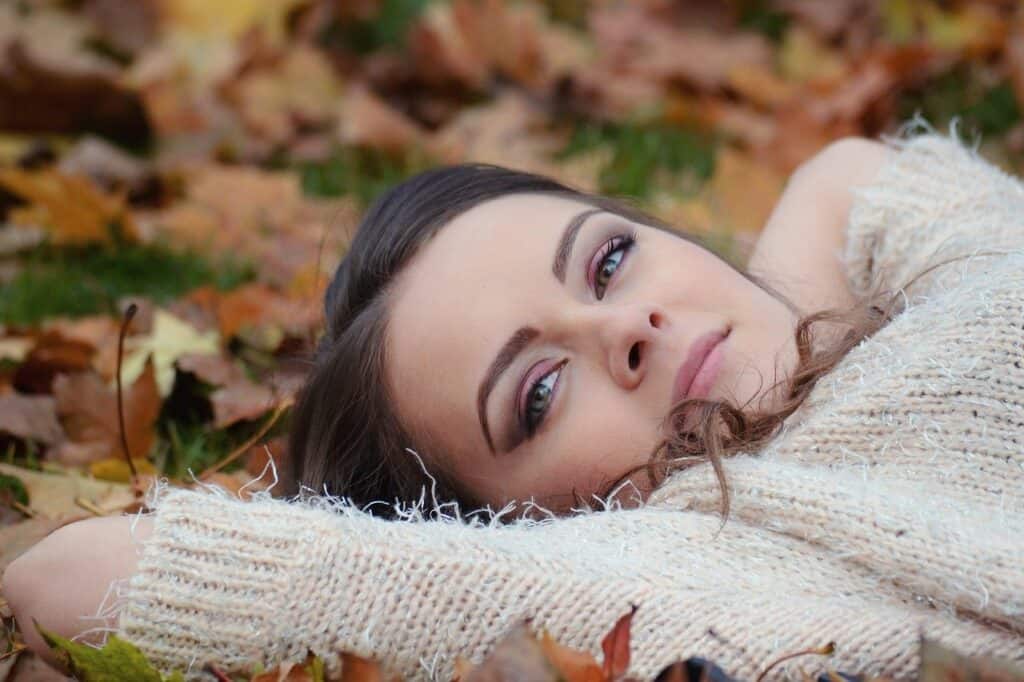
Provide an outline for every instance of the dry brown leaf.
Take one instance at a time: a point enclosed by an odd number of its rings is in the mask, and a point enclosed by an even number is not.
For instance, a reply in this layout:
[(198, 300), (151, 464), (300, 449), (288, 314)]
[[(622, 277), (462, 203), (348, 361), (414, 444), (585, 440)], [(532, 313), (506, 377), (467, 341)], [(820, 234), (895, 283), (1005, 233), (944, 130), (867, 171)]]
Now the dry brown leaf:
[(33, 227), (40, 227), (48, 231), (55, 244), (109, 243), (118, 239), (136, 240), (139, 236), (133, 217), (127, 209), (123, 197), (107, 194), (85, 177), (67, 175), (54, 170), (26, 171), (19, 169), (0, 169), (0, 185), (29, 203), (29, 207), (16, 209), (8, 216), (11, 223)]
[[(78, 373), (59, 376), (54, 383), (54, 393), (57, 400), (57, 409), (72, 444), (80, 446), (76, 448), (63, 444), (55, 450), (54, 456), (65, 464), (83, 465), (101, 459), (123, 456), (118, 418), (116, 395), (95, 373)], [(162, 402), (158, 389), (152, 360), (147, 360), (141, 375), (130, 387), (125, 387), (124, 410), (127, 443), (133, 457), (146, 457), (155, 441), (155, 424)]]
[(507, 680), (530, 680), (534, 682), (556, 682), (559, 678), (559, 671), (548, 659), (541, 644), (530, 632), (525, 623), (518, 623), (501, 638), (483, 661), (461, 678), (459, 682), (503, 682)]
[(122, 86), (117, 79), (118, 64), (94, 50), (81, 49), (93, 38), (90, 23), (75, 14), (55, 11), (37, 4), (31, 12), (21, 12), (13, 3), (2, 3), (0, 9), (0, 74), (0, 130), (36, 133), (75, 132), (91, 131), (130, 144), (143, 144), (149, 140), (150, 128), (138, 95)]
[(620, 617), (612, 628), (602, 640), (601, 645), (604, 657), (602, 668), (606, 678), (610, 680), (616, 679), (624, 675), (629, 668), (630, 660), (630, 627), (633, 617), (638, 609), (637, 605), (632, 605), (630, 612)]
[(784, 11), (808, 26), (825, 39), (833, 38), (848, 28), (851, 22), (875, 19), (870, 4), (864, 0), (831, 0), (824, 2), (817, 0), (774, 0), (773, 4), (779, 9)]
[(21, 480), (29, 494), (32, 510), (44, 518), (61, 519), (80, 516), (84, 510), (75, 500), (80, 499), (86, 500), (91, 506), (108, 513), (120, 510), (135, 500), (135, 495), (129, 486), (115, 483), (96, 480), (74, 471), (66, 471), (62, 473), (38, 472), (0, 462), (0, 472), (17, 478)]
[(245, 379), (245, 373), (235, 360), (223, 354), (218, 355), (198, 354), (187, 354), (178, 358), (175, 364), (178, 370), (193, 374), (202, 381), (212, 386), (219, 387), (240, 382)]
[(677, 27), (636, 3), (606, 5), (592, 10), (589, 16), (592, 35), (603, 59), (619, 68), (624, 77), (644, 78), (662, 82), (681, 81), (703, 90), (716, 90), (725, 85), (731, 72), (738, 67), (760, 66), (766, 68), (771, 67), (773, 52), (766, 39), (757, 34), (716, 32), (700, 27)]
[(425, 132), (414, 122), (390, 106), (363, 86), (353, 86), (346, 94), (342, 102), (338, 126), (338, 136), (342, 143), (372, 147), (392, 152), (396, 152), (423, 145), (425, 140)]
[(1019, 108), (1024, 111), (1024, 12), (1014, 23), (1007, 36), (1005, 43), (1005, 56), (1006, 64)]
[(727, 85), (739, 95), (747, 99), (755, 105), (767, 109), (771, 109), (795, 96), (796, 88), (776, 75), (772, 69), (758, 64), (738, 64), (727, 73)]
[(267, 68), (248, 71), (239, 79), (230, 83), (225, 92), (229, 99), (233, 101), (243, 121), (251, 132), (270, 142), (283, 143), (291, 141), (301, 128), (312, 126), (324, 126), (334, 119), (338, 101), (342, 91), (341, 83), (330, 64), (320, 51), (301, 44), (288, 50), (281, 59)]
[(34, 346), (22, 363), (17, 368), (14, 378), (14, 385), (21, 391), (32, 393), (51, 393), (54, 378), (59, 374), (82, 371), (89, 369), (96, 348), (86, 341), (66, 337), (58, 331), (46, 331), (37, 339)]
[(597, 662), (592, 655), (562, 645), (552, 638), (546, 630), (542, 632), (540, 643), (542, 649), (548, 659), (558, 670), (567, 682), (603, 682), (607, 679), (601, 666)]
[(55, 399), (49, 396), (29, 396), (18, 394), (0, 395), (0, 432), (23, 439), (29, 439), (45, 445), (54, 445), (64, 439), (64, 432), (57, 420)]
[(246, 379), (242, 379), (216, 390), (209, 396), (214, 412), (214, 426), (218, 429), (226, 428), (240, 421), (256, 419), (274, 408), (279, 401), (270, 388), (250, 381)]
[(342, 660), (342, 674), (339, 682), (398, 682), (401, 678), (396, 675), (387, 676), (378, 661), (368, 659), (351, 653), (346, 652), (341, 654)]

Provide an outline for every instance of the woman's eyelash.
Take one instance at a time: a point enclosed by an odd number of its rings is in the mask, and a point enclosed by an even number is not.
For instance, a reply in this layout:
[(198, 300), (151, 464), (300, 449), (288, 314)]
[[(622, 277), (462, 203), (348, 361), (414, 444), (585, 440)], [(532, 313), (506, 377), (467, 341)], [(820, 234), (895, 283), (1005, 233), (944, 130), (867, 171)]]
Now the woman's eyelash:
[[(519, 421), (528, 438), (536, 433), (547, 415), (556, 384), (546, 384), (547, 380), (557, 373), (560, 374), (565, 364), (563, 360), (559, 365), (530, 385), (526, 393), (526, 405), (524, 410), (520, 410), (518, 396), (516, 400), (516, 410), (520, 416)], [(587, 279), (598, 300), (604, 299), (604, 289), (607, 285), (598, 283), (598, 277), (612, 254), (622, 251), (622, 255), (615, 264), (615, 268), (608, 276), (613, 276), (622, 265), (623, 260), (636, 243), (637, 233), (635, 230), (624, 235), (618, 235), (605, 242), (591, 260), (591, 266), (596, 262), (596, 267), (588, 270)], [(548, 398), (540, 415), (535, 419), (531, 419), (529, 412), (529, 399), (542, 385), (548, 388), (547, 394)]]
[[(517, 411), (520, 416), (519, 421), (525, 433), (527, 438), (531, 437), (539, 427), (546, 415), (553, 397), (562, 371), (568, 360), (562, 360), (530, 385), (525, 396), (525, 407), (519, 407), (517, 402)], [(545, 395), (546, 401), (540, 414), (537, 418), (531, 418), (530, 411), (532, 395), (541, 387), (547, 388)], [(553, 381), (547, 381), (553, 377)]]
[[(598, 300), (603, 299), (605, 290), (611, 278), (617, 271), (623, 260), (636, 242), (636, 231), (630, 233), (617, 235), (603, 244), (588, 265), (587, 280), (590, 287)], [(609, 272), (605, 270), (606, 266), (612, 262), (613, 255), (621, 252), (615, 264), (614, 269)], [(607, 281), (600, 280), (607, 273)]]

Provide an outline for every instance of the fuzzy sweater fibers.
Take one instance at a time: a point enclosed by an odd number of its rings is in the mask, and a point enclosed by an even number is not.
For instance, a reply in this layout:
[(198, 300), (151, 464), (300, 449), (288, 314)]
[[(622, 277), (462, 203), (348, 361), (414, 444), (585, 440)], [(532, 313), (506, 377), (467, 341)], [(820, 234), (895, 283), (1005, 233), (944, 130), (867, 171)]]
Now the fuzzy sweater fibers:
[(710, 465), (673, 474), (643, 506), (505, 526), (474, 523), (452, 511), (441, 521), (423, 522), (423, 508), (410, 511), (406, 521), (386, 522), (335, 499), (293, 504), (262, 498), (248, 504), (225, 496), (172, 489), (158, 497), (154, 532), (142, 550), (139, 570), (119, 592), (118, 630), (161, 666), (199, 676), (207, 660), (229, 670), (304, 658), (308, 647), (339, 669), (339, 649), (377, 658), (410, 679), (449, 679), (456, 654), (478, 662), (511, 626), (528, 617), (562, 643), (600, 655), (600, 638), (633, 603), (639, 606), (633, 622), (631, 673), (650, 680), (665, 664), (694, 655), (705, 656), (740, 678), (754, 679), (771, 660), (783, 654), (836, 641), (833, 657), (802, 656), (772, 670), (770, 680), (831, 669), (906, 677), (916, 673), (918, 638), (922, 634), (968, 654), (989, 654), (1024, 664), (1024, 187), (954, 140), (927, 133), (903, 142), (872, 184), (860, 189), (848, 222), (844, 261), (853, 290), (864, 293), (877, 280), (897, 287), (934, 264), (960, 255), (970, 257), (936, 269), (906, 290), (907, 308), (876, 335), (858, 345), (819, 384), (769, 447), (724, 462), (734, 496), (731, 517), (718, 536), (720, 493)]

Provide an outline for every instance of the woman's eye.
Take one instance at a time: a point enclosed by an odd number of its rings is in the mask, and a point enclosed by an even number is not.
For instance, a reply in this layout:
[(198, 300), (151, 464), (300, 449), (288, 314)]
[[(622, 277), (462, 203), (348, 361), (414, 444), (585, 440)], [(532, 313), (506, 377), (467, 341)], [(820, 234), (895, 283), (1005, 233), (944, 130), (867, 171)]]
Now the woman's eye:
[(599, 301), (603, 298), (606, 288), (627, 253), (635, 242), (635, 238), (631, 235), (615, 237), (603, 246), (597, 260), (597, 266), (592, 278), (595, 295)]
[(545, 375), (532, 385), (526, 398), (524, 414), (524, 426), (528, 435), (532, 435), (539, 426), (548, 410), (555, 385), (564, 363), (561, 363), (550, 372)]

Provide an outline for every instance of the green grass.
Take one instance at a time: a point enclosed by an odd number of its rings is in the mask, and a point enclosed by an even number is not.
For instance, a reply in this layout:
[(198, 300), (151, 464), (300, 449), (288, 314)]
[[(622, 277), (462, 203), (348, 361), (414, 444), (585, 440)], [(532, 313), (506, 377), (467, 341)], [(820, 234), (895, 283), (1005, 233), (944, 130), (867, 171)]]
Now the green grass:
[(326, 48), (337, 46), (363, 55), (384, 48), (400, 48), (404, 46), (406, 34), (413, 23), (432, 0), (381, 0), (374, 16), (365, 20), (359, 20), (330, 24), (319, 37), (319, 42)]
[(365, 206), (371, 203), (390, 187), (413, 175), (435, 164), (423, 154), (413, 151), (400, 155), (392, 155), (381, 151), (344, 145), (335, 149), (328, 161), (301, 163), (297, 165), (304, 193), (311, 196), (330, 197), (352, 194)]
[(710, 177), (714, 169), (715, 143), (709, 136), (698, 132), (662, 124), (615, 124), (587, 122), (577, 125), (567, 146), (558, 156), (564, 158), (603, 147), (611, 148), (611, 159), (600, 172), (599, 187), (602, 193), (645, 199), (662, 179), (662, 175), (666, 172), (671, 176), (678, 176), (688, 172), (702, 182)]
[(780, 43), (791, 21), (791, 17), (785, 13), (773, 9), (770, 3), (765, 0), (748, 0), (740, 3), (739, 10), (738, 25), (742, 28), (763, 34), (775, 43)]
[(899, 104), (900, 118), (907, 119), (918, 113), (937, 127), (944, 127), (954, 117), (959, 117), (963, 124), (963, 132), (969, 135), (980, 134), (986, 137), (999, 136), (1021, 121), (1022, 114), (1009, 83), (985, 84), (986, 80), (974, 73), (969, 65), (960, 65), (903, 95)]
[(194, 252), (181, 252), (160, 244), (144, 245), (118, 245), (63, 248), (43, 245), (28, 253), (21, 261), (22, 269), (10, 282), (0, 285), (0, 323), (29, 325), (54, 316), (81, 316), (98, 313), (117, 314), (117, 301), (125, 296), (138, 295), (162, 303), (178, 297), (197, 286), (210, 285), (223, 290), (231, 289), (254, 278), (254, 270), (249, 265), (230, 259), (215, 260)]

